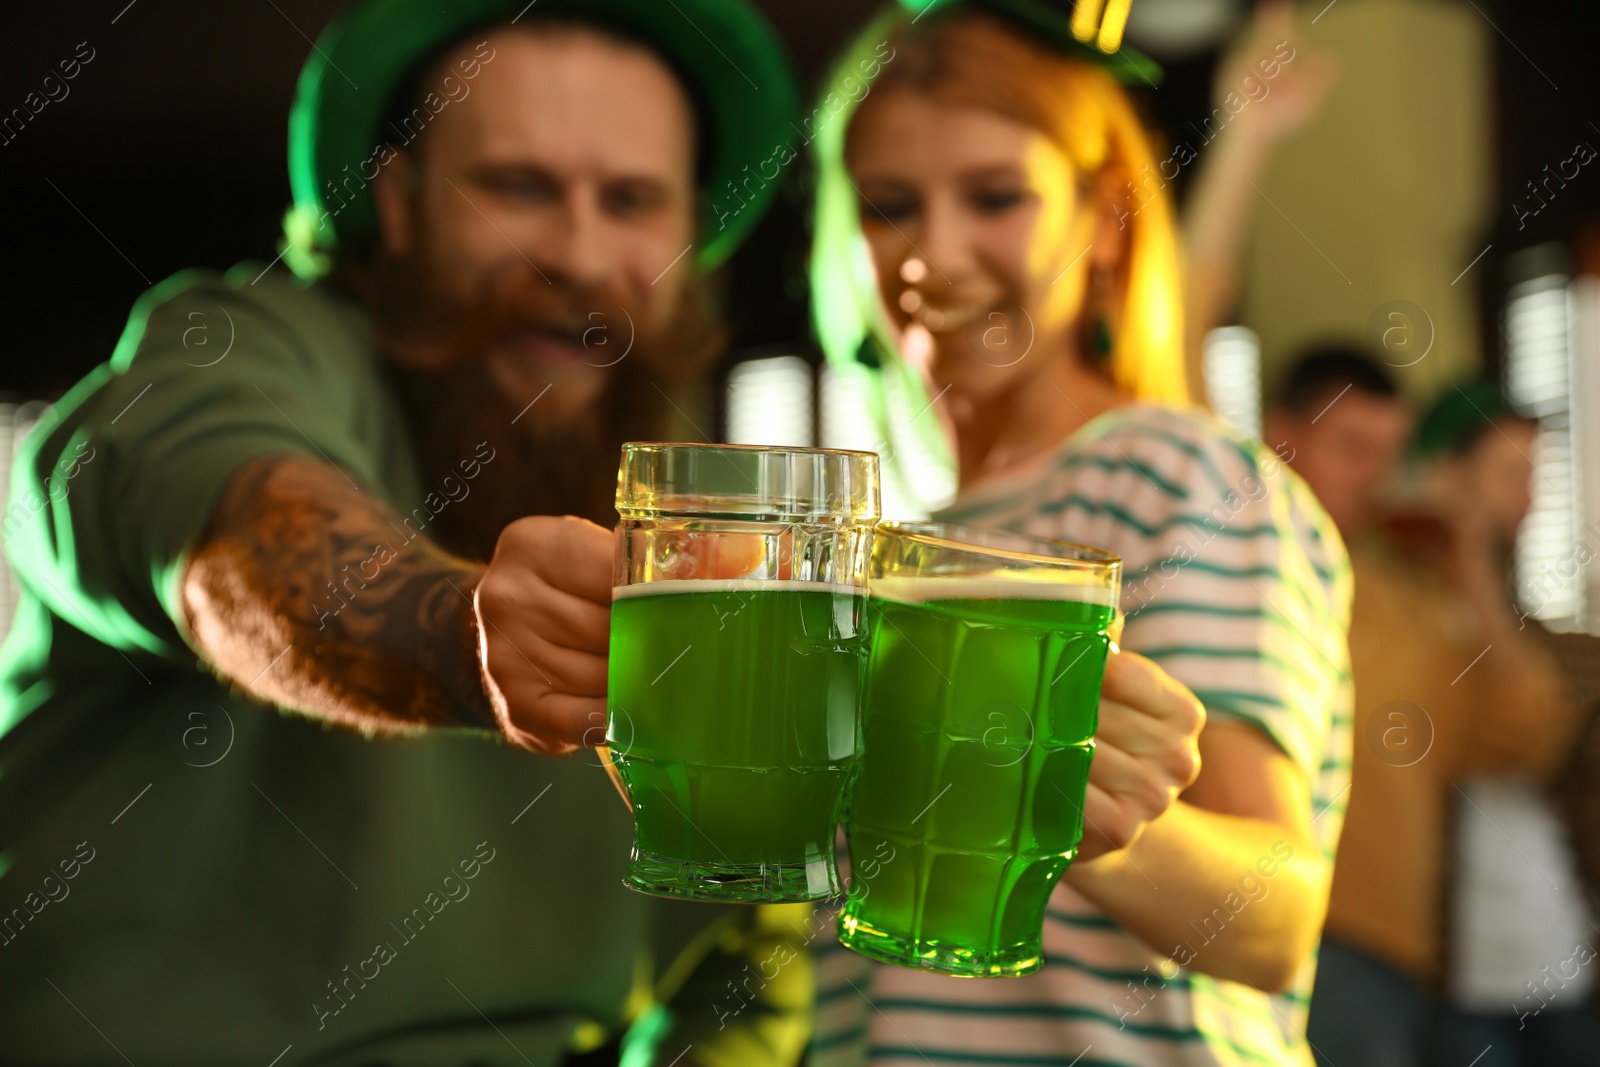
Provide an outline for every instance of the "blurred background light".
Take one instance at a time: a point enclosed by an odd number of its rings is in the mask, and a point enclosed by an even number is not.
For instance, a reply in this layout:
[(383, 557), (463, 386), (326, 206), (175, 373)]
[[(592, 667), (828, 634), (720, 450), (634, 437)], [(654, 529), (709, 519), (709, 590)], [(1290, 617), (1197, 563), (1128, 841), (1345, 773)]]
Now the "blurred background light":
[(1583, 628), (1600, 635), (1600, 277), (1586, 275), (1574, 278), (1569, 292), (1571, 365), (1573, 369), (1571, 412), (1574, 456), (1578, 457), (1573, 475), (1577, 502), (1579, 543), (1591, 553), (1582, 582), (1583, 600), (1580, 609)]
[[(16, 452), (24, 437), (49, 406), (41, 401), (0, 402), (0, 506), (4, 511), (0, 518), (0, 536), (7, 542), (20, 525), (27, 506), (10, 500), (12, 472)], [(19, 594), (19, 584), (10, 566), (0, 566), (0, 640), (11, 627)]]
[(729, 372), (726, 387), (727, 441), (737, 444), (810, 447), (815, 439), (813, 429), (813, 376), (810, 363), (797, 356), (784, 355), (743, 361), (734, 365)]
[(1515, 407), (1538, 420), (1531, 508), (1518, 537), (1515, 565), (1517, 596), (1523, 610), (1556, 629), (1577, 629), (1584, 624), (1584, 588), (1578, 561), (1582, 506), (1579, 493), (1579, 459), (1573, 447), (1574, 352), (1571, 343), (1571, 285), (1565, 273), (1546, 273), (1511, 285), (1504, 308), (1505, 384), (1508, 398)]
[(1262, 397), (1260, 340), (1253, 330), (1243, 326), (1228, 326), (1210, 330), (1203, 339), (1203, 370), (1207, 399), (1218, 415), (1252, 437), (1259, 437), (1261, 432)]

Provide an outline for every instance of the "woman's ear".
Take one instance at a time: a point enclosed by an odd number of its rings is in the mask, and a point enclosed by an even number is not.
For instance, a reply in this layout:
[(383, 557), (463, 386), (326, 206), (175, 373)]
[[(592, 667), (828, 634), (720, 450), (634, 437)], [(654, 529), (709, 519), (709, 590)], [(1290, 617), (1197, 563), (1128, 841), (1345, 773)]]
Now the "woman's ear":
[(1090, 266), (1120, 274), (1127, 255), (1131, 231), (1130, 224), (1137, 211), (1137, 205), (1130, 204), (1126, 193), (1128, 182), (1122, 172), (1114, 167), (1104, 167), (1095, 178), (1093, 192), (1096, 207)]
[[(1101, 169), (1095, 176), (1092, 188), (1093, 204), (1093, 235), (1087, 264), (1089, 281), (1084, 320), (1093, 329), (1104, 329), (1102, 335), (1088, 334), (1089, 351), (1093, 351), (1095, 346), (1113, 345), (1122, 325), (1122, 317), (1128, 290), (1128, 267), (1132, 230), (1132, 220), (1136, 210), (1129, 202), (1127, 178), (1120, 168), (1109, 166)], [(1108, 350), (1098, 354), (1109, 359)]]
[(399, 151), (379, 168), (373, 183), (373, 192), (379, 227), (379, 235), (382, 246), (387, 253), (397, 257), (406, 255), (410, 250), (413, 238), (415, 203), (415, 190), (420, 176), (413, 152)]

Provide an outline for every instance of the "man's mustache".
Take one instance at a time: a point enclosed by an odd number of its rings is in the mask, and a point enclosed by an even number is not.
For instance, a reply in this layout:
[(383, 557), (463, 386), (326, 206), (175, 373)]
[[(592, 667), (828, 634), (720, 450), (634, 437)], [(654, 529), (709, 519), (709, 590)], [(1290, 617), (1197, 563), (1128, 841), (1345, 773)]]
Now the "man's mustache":
[(514, 339), (534, 333), (579, 346), (598, 325), (631, 335), (640, 319), (623, 295), (610, 286), (583, 286), (560, 279), (543, 278), (531, 271), (508, 271), (493, 278), (466, 302), (443, 303), (426, 297), (406, 298), (387, 320), (384, 342), (388, 349), (403, 358), (408, 349), (436, 353), (442, 348), (448, 351), (447, 365), (471, 360)]
[(517, 278), (507, 285), (491, 286), (468, 311), (471, 320), (487, 333), (498, 336), (508, 336), (531, 331), (580, 336), (593, 324), (596, 314), (603, 317), (632, 316), (621, 294), (602, 287), (580, 287), (565, 283), (532, 281)]

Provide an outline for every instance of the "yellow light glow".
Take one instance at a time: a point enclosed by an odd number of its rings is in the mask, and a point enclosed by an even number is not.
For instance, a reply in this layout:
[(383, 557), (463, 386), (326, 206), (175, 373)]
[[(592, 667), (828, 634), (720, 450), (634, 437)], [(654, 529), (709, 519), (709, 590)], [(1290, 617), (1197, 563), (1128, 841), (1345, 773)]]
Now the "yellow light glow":
[(1100, 26), (1097, 47), (1103, 52), (1109, 54), (1117, 52), (1120, 48), (1132, 0), (1109, 0)]
[(1083, 42), (1088, 42), (1095, 39), (1103, 0), (1077, 0), (1071, 21), (1071, 31), (1074, 37)]

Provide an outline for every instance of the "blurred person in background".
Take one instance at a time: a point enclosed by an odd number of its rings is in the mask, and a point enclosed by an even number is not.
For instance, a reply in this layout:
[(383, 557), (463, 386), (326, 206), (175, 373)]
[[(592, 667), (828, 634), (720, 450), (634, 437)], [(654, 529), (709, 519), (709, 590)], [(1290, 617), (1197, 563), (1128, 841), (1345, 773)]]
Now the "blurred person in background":
[[(1368, 501), (1357, 513), (1372, 517), (1350, 540), (1356, 587), (1349, 637), (1356, 698), (1353, 777), (1307, 1034), (1322, 1064), (1419, 1065), (1446, 1047), (1459, 1054), (1474, 1040), (1445, 1010), (1446, 976), (1459, 949), (1448, 937), (1454, 784), (1473, 771), (1547, 776), (1559, 763), (1574, 726), (1555, 660), (1511, 602), (1509, 570), (1519, 525), (1529, 509), (1535, 425), (1511, 411), (1497, 387), (1483, 382), (1449, 387), (1421, 423), (1416, 436), (1416, 498), (1408, 509), (1377, 513)], [(1509, 928), (1535, 905), (1532, 899), (1501, 899), (1492, 922)], [(1500, 870), (1522, 865), (1516, 846), (1497, 839), (1490, 861)], [(1299, 441), (1297, 462), (1317, 471), (1326, 461)], [(1521, 1039), (1502, 1028), (1490, 1057), (1503, 1055)], [(1482, 1062), (1578, 1063), (1551, 1053), (1550, 1058)], [(1513, 988), (1535, 976), (1536, 965), (1525, 975), (1507, 973)], [(1483, 1054), (1488, 1041), (1477, 1041), (1461, 1063)], [(1560, 1026), (1552, 1012), (1537, 1027)]]
[(1295, 28), (1295, 5), (1289, 0), (1258, 0), (1249, 31), (1219, 65), (1213, 88), (1213, 112), (1205, 121), (1199, 150), (1183, 141), (1158, 170), (1163, 178), (1199, 153), (1196, 171), (1184, 205), (1182, 224), (1185, 288), (1186, 367), (1191, 395), (1204, 399), (1203, 344), (1206, 333), (1229, 322), (1238, 299), (1243, 242), (1261, 196), (1256, 183), (1266, 171), (1282, 143), (1315, 118), (1338, 80), (1338, 68), (1333, 56), (1311, 44)]
[(1265, 412), (1262, 436), (1310, 486), (1348, 543), (1367, 530), (1378, 514), (1381, 492), (1396, 473), (1411, 432), (1412, 418), (1392, 376), (1364, 350), (1348, 345), (1328, 344), (1309, 348), (1294, 360), (1276, 400)]
[[(1512, 592), (1512, 560), (1540, 473), (1535, 466), (1538, 423), (1515, 413), (1497, 387), (1482, 383), (1446, 392), (1421, 423), (1417, 448), (1430, 464), (1426, 491), (1440, 514), (1458, 513), (1452, 526), (1463, 545), (1477, 544), (1452, 562), (1453, 582), (1481, 626), (1482, 662), (1461, 673), (1458, 686), (1485, 687), (1476, 729), (1465, 736), (1452, 781), (1455, 825), (1448, 888), (1446, 1008), (1434, 1052), (1438, 1063), (1479, 1056), (1481, 1067), (1573, 1067), (1594, 1062), (1600, 1043), (1600, 1023), (1592, 1013), (1597, 933), (1568, 832), (1549, 794), (1553, 778), (1567, 765), (1583, 719), (1548, 632), (1534, 618), (1537, 601), (1518, 606)], [(1510, 654), (1486, 678), (1473, 676), (1503, 651)]]
[(284, 255), (299, 277), (257, 264), (176, 274), (140, 298), (115, 353), (47, 413), (20, 453), (5, 537), (24, 595), (0, 665), (1, 1028), (7, 1062), (549, 1064), (615, 1038), (636, 1017), (630, 1063), (794, 1063), (804, 1041), (809, 980), (797, 962), (729, 1026), (711, 1003), (774, 939), (755, 910), (664, 903), (622, 888), (630, 824), (595, 759), (554, 758), (602, 737), (612, 556), (611, 501), (620, 442), (675, 433), (678, 404), (721, 345), (705, 275), (755, 224), (773, 188), (755, 186), (713, 211), (723, 186), (791, 140), (796, 92), (778, 41), (751, 7), (727, 0), (437, 3), (367, 0), (329, 27), (306, 63), (291, 120), (292, 209)]
[(1347, 561), (1337, 530), (1304, 483), (1259, 444), (1188, 405), (1177, 237), (1170, 202), (1159, 186), (1132, 186), (1157, 159), (1124, 85), (1156, 74), (1126, 49), (1107, 57), (1067, 33), (1071, 4), (1008, 1), (910, 5), (882, 13), (844, 50), (832, 88), (841, 93), (863, 59), (893, 49), (870, 88), (817, 139), (819, 178), (812, 279), (818, 330), (832, 366), (900, 430), (886, 476), (911, 480), (920, 460), (954, 471), (960, 493), (936, 518), (1091, 543), (1122, 556), (1123, 651), (1109, 663), (1088, 804), (1126, 779), (1153, 721), (1132, 732), (1114, 717), (1118, 667), (1148, 662), (1205, 707), (1197, 779), (1175, 762), (1148, 786), (1156, 815), (1137, 836), (1116, 834), (1086, 805), (1082, 850), (1057, 886), (1045, 918), (1043, 970), (1013, 981), (964, 981), (821, 950), (814, 1063), (934, 1060), (1138, 1064), (1306, 1063), (1303, 1023), (1348, 772)]

